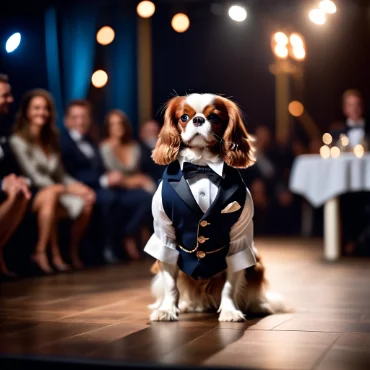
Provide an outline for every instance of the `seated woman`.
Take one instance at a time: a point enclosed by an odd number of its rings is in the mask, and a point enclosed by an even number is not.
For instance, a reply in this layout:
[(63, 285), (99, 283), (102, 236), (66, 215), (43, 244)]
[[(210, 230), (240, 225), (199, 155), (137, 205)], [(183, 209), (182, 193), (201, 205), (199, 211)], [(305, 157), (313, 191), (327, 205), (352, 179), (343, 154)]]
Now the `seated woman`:
[[(24, 178), (18, 177), (13, 173), (0, 179), (0, 280), (7, 280), (16, 277), (14, 273), (8, 270), (4, 259), (3, 250), (6, 244), (24, 217), (31, 195), (28, 185)], [(0, 160), (0, 166), (1, 164), (1, 158)]]
[(32, 201), (32, 210), (37, 213), (38, 221), (38, 241), (32, 259), (33, 263), (45, 274), (49, 274), (53, 272), (46, 253), (47, 247), (50, 242), (52, 261), (55, 268), (60, 271), (68, 270), (69, 266), (62, 259), (58, 244), (57, 228), (59, 219), (63, 217), (70, 217), (73, 221), (71, 232), (70, 249), (71, 264), (77, 269), (83, 266), (78, 253), (78, 246), (90, 218), (95, 200), (94, 192), (83, 184), (78, 182), (65, 173), (60, 158), (58, 131), (56, 124), (56, 114), (54, 102), (52, 96), (45, 90), (37, 89), (26, 93), (23, 97), (18, 110), (13, 134), (10, 139), (10, 144), (20, 167), (25, 176), (29, 178), (35, 188)]
[(137, 202), (134, 213), (125, 229), (125, 248), (131, 258), (136, 260), (140, 256), (133, 237), (134, 231), (141, 227), (142, 231), (142, 239), (147, 239), (150, 235), (148, 228), (151, 221), (150, 216), (151, 198), (156, 188), (156, 184), (150, 177), (145, 174), (141, 173), (140, 162), (141, 164), (141, 152), (140, 145), (132, 137), (132, 129), (128, 118), (125, 113), (119, 110), (112, 110), (105, 116), (104, 133), (105, 139), (101, 145), (101, 152), (105, 167), (109, 170), (113, 170), (120, 171), (124, 176), (124, 182), (123, 187), (131, 192), (133, 198), (140, 200), (141, 208)]

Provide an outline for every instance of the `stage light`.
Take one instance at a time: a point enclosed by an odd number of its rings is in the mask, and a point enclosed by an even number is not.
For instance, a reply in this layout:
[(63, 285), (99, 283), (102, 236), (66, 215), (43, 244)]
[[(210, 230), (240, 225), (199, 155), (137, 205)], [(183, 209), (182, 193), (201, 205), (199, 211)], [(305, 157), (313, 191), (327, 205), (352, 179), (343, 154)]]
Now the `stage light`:
[(276, 44), (280, 45), (285, 46), (288, 44), (288, 38), (285, 33), (281, 32), (276, 32), (274, 35), (274, 39), (276, 43)]
[(171, 24), (171, 25), (174, 30), (179, 33), (183, 33), (184, 32), (188, 29), (190, 25), (190, 21), (187, 15), (186, 15), (182, 13), (177, 13), (177, 15), (176, 13), (172, 19)]
[(314, 23), (318, 25), (323, 25), (326, 21), (326, 19), (325, 12), (320, 9), (314, 9), (310, 11), (309, 16), (310, 20)]
[(106, 85), (106, 84), (108, 80), (108, 76), (106, 72), (102, 70), (98, 70), (94, 72), (91, 79), (93, 86), (97, 88), (101, 88)]
[(5, 46), (7, 53), (10, 53), (17, 49), (20, 44), (21, 40), (21, 35), (18, 31), (17, 33), (15, 33), (11, 36), (8, 39)]
[(326, 159), (330, 157), (330, 148), (327, 146), (325, 145), (320, 148), (320, 156), (325, 159)]
[(324, 143), (324, 144), (328, 145), (332, 143), (332, 137), (329, 133), (325, 133), (322, 138), (322, 140)]
[(139, 3), (137, 7), (137, 13), (140, 17), (145, 18), (149, 18), (154, 14), (155, 10), (155, 6), (153, 2), (149, 1), (143, 1)]
[(337, 146), (333, 146), (330, 150), (331, 157), (334, 158), (338, 158), (340, 155), (340, 150)]
[(293, 48), (298, 48), (296, 49), (304, 48), (304, 43), (303, 39), (299, 34), (295, 33), (292, 33), (289, 38), (290, 44), (291, 44)]
[(282, 59), (286, 59), (288, 56), (288, 48), (284, 45), (279, 45), (279, 44), (274, 47), (274, 51), (277, 57), (281, 58)]
[(328, 0), (324, 0), (319, 3), (319, 8), (323, 11), (328, 14), (332, 14), (336, 13), (336, 6), (333, 1)]
[(114, 30), (111, 27), (107, 26), (103, 26), (97, 33), (96, 38), (98, 43), (102, 45), (107, 45), (111, 43), (114, 39), (115, 38), (115, 34)]
[(293, 101), (289, 103), (288, 109), (290, 114), (295, 117), (299, 117), (303, 114), (304, 110), (303, 104), (301, 102), (297, 101)]
[(364, 153), (364, 147), (360, 144), (359, 144), (354, 147), (353, 151), (356, 157), (360, 158), (363, 157)]
[(246, 9), (240, 6), (235, 5), (230, 7), (228, 13), (231, 19), (232, 19), (235, 21), (240, 22), (244, 21), (247, 17), (247, 14)]
[(293, 48), (292, 51), (292, 56), (297, 60), (303, 60), (305, 58), (306, 54), (305, 49), (303, 48)]

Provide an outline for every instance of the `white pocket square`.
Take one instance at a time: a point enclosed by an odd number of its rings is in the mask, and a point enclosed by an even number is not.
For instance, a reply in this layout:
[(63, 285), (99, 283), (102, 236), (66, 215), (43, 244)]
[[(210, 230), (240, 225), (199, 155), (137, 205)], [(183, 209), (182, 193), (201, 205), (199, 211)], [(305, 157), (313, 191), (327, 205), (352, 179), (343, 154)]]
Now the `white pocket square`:
[(229, 213), (234, 212), (240, 209), (241, 208), (240, 204), (236, 201), (234, 201), (226, 206), (221, 212), (222, 213)]

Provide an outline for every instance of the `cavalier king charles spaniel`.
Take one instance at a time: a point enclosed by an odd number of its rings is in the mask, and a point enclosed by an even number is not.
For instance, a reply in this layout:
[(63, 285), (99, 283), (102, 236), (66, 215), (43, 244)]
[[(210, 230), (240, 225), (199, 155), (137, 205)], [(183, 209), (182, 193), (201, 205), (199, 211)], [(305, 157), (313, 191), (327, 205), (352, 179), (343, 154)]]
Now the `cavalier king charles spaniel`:
[(265, 269), (253, 241), (253, 202), (249, 191), (244, 184), (238, 170), (251, 166), (255, 161), (252, 140), (243, 123), (241, 111), (235, 103), (224, 97), (211, 94), (194, 94), (178, 96), (170, 100), (166, 106), (164, 122), (152, 158), (156, 164), (168, 166), (153, 198), (152, 210), (154, 219), (154, 232), (144, 250), (157, 260), (151, 270), (155, 275), (152, 284), (152, 292), (156, 300), (150, 307), (152, 311), (150, 321), (176, 321), (180, 312), (219, 312), (219, 321), (244, 321), (246, 313), (261, 314), (270, 314), (284, 311), (283, 302), (279, 295), (275, 295), (266, 291)]

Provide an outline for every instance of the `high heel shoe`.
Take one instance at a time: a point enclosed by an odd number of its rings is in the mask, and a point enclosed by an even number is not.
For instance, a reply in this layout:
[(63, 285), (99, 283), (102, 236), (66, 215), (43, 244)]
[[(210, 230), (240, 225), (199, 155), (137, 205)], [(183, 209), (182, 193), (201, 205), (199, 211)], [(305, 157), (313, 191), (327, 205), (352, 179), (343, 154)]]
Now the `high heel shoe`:
[(38, 275), (50, 275), (54, 273), (54, 271), (50, 265), (47, 257), (45, 253), (36, 253), (31, 256), (32, 268), (33, 272), (34, 272)]

